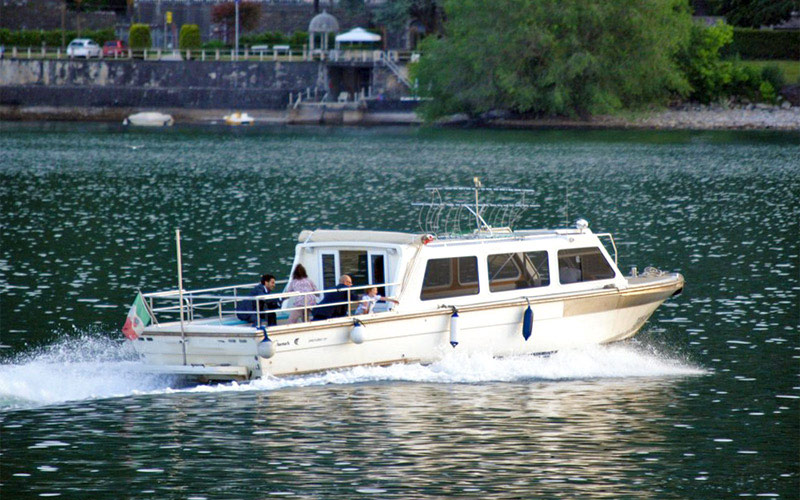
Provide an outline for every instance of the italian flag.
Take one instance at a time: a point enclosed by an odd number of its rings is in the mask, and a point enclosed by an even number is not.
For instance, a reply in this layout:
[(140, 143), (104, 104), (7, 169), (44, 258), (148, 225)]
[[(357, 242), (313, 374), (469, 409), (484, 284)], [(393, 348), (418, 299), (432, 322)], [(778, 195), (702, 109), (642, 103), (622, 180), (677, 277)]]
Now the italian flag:
[(151, 323), (152, 320), (146, 306), (142, 295), (139, 292), (130, 309), (124, 325), (122, 331), (126, 338), (132, 340), (136, 340), (143, 331), (146, 326)]

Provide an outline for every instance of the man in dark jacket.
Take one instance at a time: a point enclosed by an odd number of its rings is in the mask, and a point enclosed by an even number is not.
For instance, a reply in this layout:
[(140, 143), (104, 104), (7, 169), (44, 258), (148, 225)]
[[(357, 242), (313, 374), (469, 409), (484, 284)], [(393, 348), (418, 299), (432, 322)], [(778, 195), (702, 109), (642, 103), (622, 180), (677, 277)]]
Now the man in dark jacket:
[[(267, 310), (272, 310), (279, 309), (281, 305), (281, 299), (263, 299), (258, 301), (258, 308), (259, 314), (256, 314), (256, 300), (243, 300), (238, 302), (236, 309), (238, 319), (252, 323), (254, 326), (258, 326), (257, 316), (260, 315), (262, 325), (265, 321), (268, 326), (275, 326), (277, 323), (276, 313), (266, 313)], [(260, 283), (253, 288), (249, 294), (250, 297), (254, 297), (271, 294), (277, 284), (274, 276), (270, 274), (265, 274), (261, 276)]]
[[(336, 291), (325, 293), (323, 299), (318, 303), (318, 307), (313, 309), (313, 320), (317, 321), (327, 319), (345, 316), (347, 313), (349, 305), (348, 300), (348, 293), (347, 289), (353, 285), (350, 275), (341, 275), (340, 282), (336, 287)], [(337, 303), (343, 303), (335, 305), (324, 305), (327, 304), (335, 304)]]

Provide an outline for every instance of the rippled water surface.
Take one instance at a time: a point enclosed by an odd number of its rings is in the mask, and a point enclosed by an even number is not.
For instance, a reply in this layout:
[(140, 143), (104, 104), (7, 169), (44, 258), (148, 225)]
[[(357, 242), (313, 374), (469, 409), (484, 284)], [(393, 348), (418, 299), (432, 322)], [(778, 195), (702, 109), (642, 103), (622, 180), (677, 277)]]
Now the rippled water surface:
[[(0, 498), (416, 498), (420, 497), (793, 498), (800, 496), (800, 343), (798, 339), (800, 236), (800, 134), (747, 132), (515, 131), (290, 128), (129, 130), (107, 125), (0, 124), (0, 454)], [(686, 275), (686, 291), (660, 308), (633, 342), (537, 357), (496, 359), (456, 354), (434, 365), (363, 368), (245, 384), (181, 387), (169, 379), (140, 375), (118, 332), (137, 287), (147, 291), (175, 287), (174, 228), (182, 229), (185, 283), (188, 288), (251, 282), (262, 271), (287, 276), (298, 231), (306, 227), (417, 230), (417, 213), (408, 203), (425, 199), (426, 184), (467, 185), (476, 174), (487, 185), (535, 188), (539, 207), (525, 215), (518, 227), (553, 227), (584, 216), (595, 230), (615, 233), (622, 267), (654, 265)]]

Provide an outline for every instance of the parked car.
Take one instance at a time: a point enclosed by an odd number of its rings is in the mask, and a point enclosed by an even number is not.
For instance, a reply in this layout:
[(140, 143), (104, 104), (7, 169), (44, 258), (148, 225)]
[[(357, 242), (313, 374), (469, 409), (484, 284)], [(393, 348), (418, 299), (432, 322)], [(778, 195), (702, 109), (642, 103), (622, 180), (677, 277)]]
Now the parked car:
[(83, 57), (87, 58), (94, 57), (99, 57), (101, 53), (101, 48), (97, 43), (90, 39), (74, 39), (69, 44), (67, 48), (67, 55), (70, 57)]
[(103, 46), (102, 51), (103, 57), (110, 57), (126, 55), (128, 49), (122, 40), (113, 40), (111, 41), (106, 41)]

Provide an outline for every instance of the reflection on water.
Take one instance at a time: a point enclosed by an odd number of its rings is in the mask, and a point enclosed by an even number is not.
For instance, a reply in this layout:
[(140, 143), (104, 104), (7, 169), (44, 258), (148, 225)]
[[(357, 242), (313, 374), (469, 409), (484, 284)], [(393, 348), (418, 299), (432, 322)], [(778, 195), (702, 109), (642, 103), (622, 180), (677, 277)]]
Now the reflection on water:
[[(596, 131), (478, 131), (409, 129), (346, 129), (177, 127), (168, 131), (124, 130), (117, 126), (0, 124), (0, 343), (11, 347), (0, 350), (0, 496), (18, 498), (55, 494), (101, 498), (128, 497), (195, 498), (509, 497), (796, 498), (800, 487), (800, 404), (798, 322), (800, 137), (797, 133)], [(287, 276), (298, 230), (321, 227), (416, 230), (417, 215), (408, 202), (425, 198), (425, 185), (464, 185), (477, 174), (487, 186), (509, 185), (536, 189), (538, 207), (519, 225), (552, 227), (584, 216), (594, 229), (615, 233), (622, 268), (651, 265), (685, 274), (686, 291), (659, 309), (634, 343), (542, 357), (499, 360), (455, 357), (434, 365), (360, 369), (236, 385), (179, 389), (172, 380), (142, 376), (116, 339), (136, 287), (152, 290), (174, 287), (174, 228), (182, 229), (186, 287), (211, 286), (253, 281), (263, 271)]]

